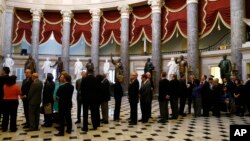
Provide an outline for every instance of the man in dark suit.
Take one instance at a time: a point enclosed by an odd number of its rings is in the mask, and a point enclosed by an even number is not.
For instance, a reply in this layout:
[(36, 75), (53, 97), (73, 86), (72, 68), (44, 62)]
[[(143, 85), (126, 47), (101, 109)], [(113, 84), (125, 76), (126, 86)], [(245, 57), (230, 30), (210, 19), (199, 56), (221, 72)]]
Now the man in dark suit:
[(166, 72), (162, 72), (161, 76), (162, 78), (159, 82), (159, 94), (158, 98), (160, 110), (160, 115), (161, 119), (157, 122), (161, 123), (165, 123), (168, 119), (168, 108), (169, 92), (169, 82), (166, 78), (167, 75)]
[(245, 94), (246, 96), (245, 95), (246, 99), (245, 103), (246, 101), (248, 112), (248, 114), (246, 115), (250, 116), (250, 102), (248, 101), (247, 100), (249, 100), (250, 98), (250, 93), (249, 95), (250, 89), (250, 74), (247, 74), (247, 82), (245, 84)]
[(209, 115), (209, 111), (211, 107), (211, 99), (212, 89), (211, 91), (209, 83), (205, 80), (207, 80), (207, 76), (206, 75), (202, 75), (201, 78), (201, 82), (202, 88), (201, 88), (202, 104), (203, 112), (203, 116), (208, 117)]
[(98, 117), (99, 113), (98, 114), (99, 109), (98, 108), (100, 102), (99, 98), (100, 98), (99, 94), (100, 90), (100, 84), (93, 74), (93, 70), (91, 70), (87, 72), (87, 76), (86, 77), (82, 79), (81, 88), (81, 92), (83, 100), (83, 117), (84, 121), (83, 122), (83, 126), (82, 131), (88, 132), (88, 111), (90, 108), (91, 114), (91, 118), (93, 126), (93, 130), (96, 130), (99, 125), (100, 125), (100, 121)]
[(32, 78), (32, 74), (30, 69), (26, 69), (25, 72), (25, 74), (26, 78), (22, 81), (22, 85), (21, 89), (23, 97), (22, 102), (23, 100), (24, 113), (26, 121), (27, 122), (23, 124), (24, 126), (24, 128), (29, 128), (29, 103), (27, 99), (30, 88), (33, 81)]
[(71, 76), (68, 74), (66, 73), (62, 73), (64, 74), (61, 74), (60, 78), (59, 78), (61, 82), (65, 83), (64, 84), (60, 86), (58, 90), (56, 95), (58, 96), (59, 100), (58, 104), (59, 108), (59, 125), (60, 123), (59, 129), (59, 133), (57, 134), (54, 135), (56, 136), (64, 136), (65, 123), (65, 119), (67, 123), (67, 127), (66, 132), (70, 134), (72, 131), (72, 120), (71, 116), (72, 102), (72, 96), (74, 91), (74, 87), (71, 83)]
[(3, 87), (9, 76), (10, 71), (9, 67), (3, 67), (2, 70), (0, 78), (0, 121), (2, 117), (2, 116), (3, 108), (2, 110), (3, 106), (3, 98), (4, 96)]
[(184, 114), (185, 103), (186, 105), (187, 92), (186, 77), (185, 75), (182, 75), (180, 80), (179, 81), (180, 86), (179, 89), (180, 101), (179, 114), (182, 116), (186, 116), (185, 112)]
[(139, 81), (137, 80), (138, 74), (136, 72), (132, 72), (130, 76), (130, 80), (128, 92), (128, 97), (130, 105), (130, 120), (129, 124), (132, 125), (136, 125), (137, 123), (137, 107), (139, 100)]
[(140, 121), (143, 123), (147, 123), (150, 117), (150, 113), (151, 107), (150, 109), (151, 104), (150, 106), (151, 98), (151, 84), (149, 79), (148, 79), (146, 74), (143, 74), (141, 77), (142, 82), (141, 83), (141, 87), (139, 91), (140, 93), (140, 104), (141, 108), (142, 118)]
[(102, 75), (101, 88), (101, 104), (102, 116), (103, 120), (102, 118), (102, 123), (107, 124), (108, 124), (109, 118), (109, 114), (108, 116), (109, 110), (108, 101), (110, 101), (110, 84), (108, 79), (107, 79), (105, 74)]
[(29, 119), (30, 131), (37, 131), (39, 126), (40, 114), (40, 108), (41, 100), (43, 85), (42, 81), (38, 79), (38, 75), (37, 73), (33, 73), (32, 76), (33, 83), (31, 84), (27, 99), (29, 103)]
[(172, 75), (172, 81), (171, 79), (169, 86), (170, 84), (169, 88), (170, 86), (170, 100), (172, 112), (172, 116), (171, 119), (177, 119), (178, 117), (178, 105), (179, 91), (180, 87), (179, 85), (179, 81), (177, 79), (177, 75), (175, 74)]

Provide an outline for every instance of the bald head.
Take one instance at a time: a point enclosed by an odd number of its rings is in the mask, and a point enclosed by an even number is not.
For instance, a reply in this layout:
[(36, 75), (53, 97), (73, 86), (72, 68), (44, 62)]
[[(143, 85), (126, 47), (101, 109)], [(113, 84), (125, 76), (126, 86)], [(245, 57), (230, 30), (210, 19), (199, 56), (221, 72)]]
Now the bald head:
[(32, 80), (34, 80), (38, 78), (38, 73), (33, 73), (32, 76)]
[(136, 72), (132, 72), (130, 76), (130, 79), (133, 80), (137, 79), (138, 75)]

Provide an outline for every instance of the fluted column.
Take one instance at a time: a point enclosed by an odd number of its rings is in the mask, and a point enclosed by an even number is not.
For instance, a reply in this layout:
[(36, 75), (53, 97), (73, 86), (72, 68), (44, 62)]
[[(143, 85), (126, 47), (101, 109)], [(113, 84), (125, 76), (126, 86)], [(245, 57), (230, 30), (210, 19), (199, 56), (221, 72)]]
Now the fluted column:
[(187, 59), (190, 71), (197, 77), (195, 78), (199, 78), (200, 72), (199, 50), (198, 31), (198, 0), (187, 0)]
[(99, 74), (99, 41), (100, 25), (100, 18), (102, 15), (102, 11), (99, 9), (91, 9), (90, 12), (92, 15), (92, 26), (91, 35), (92, 33), (91, 42), (91, 58), (92, 62), (94, 65), (94, 67), (95, 75)]
[(73, 15), (71, 11), (69, 10), (62, 10), (61, 13), (63, 17), (63, 27), (62, 31), (63, 29), (62, 42), (62, 55), (64, 66), (64, 70), (68, 72), (69, 72), (69, 55), (70, 39), (70, 27), (71, 19)]
[[(231, 56), (232, 62), (235, 66), (237, 68), (233, 68), (237, 70), (238, 70), (238, 77), (241, 78), (242, 76), (242, 55), (239, 49), (240, 47), (241, 49), (242, 45), (246, 40), (246, 29), (242, 19), (245, 17), (245, 0), (230, 0), (230, 4), (231, 20)], [(246, 77), (245, 75), (244, 77)]]
[(148, 0), (148, 4), (152, 5), (151, 6), (152, 12), (151, 19), (152, 17), (152, 61), (155, 67), (154, 73), (153, 74), (153, 78), (155, 89), (155, 93), (158, 93), (158, 84), (160, 79), (161, 73), (161, 8), (164, 3), (164, 1), (162, 0)]
[(118, 9), (120, 11), (121, 17), (121, 53), (120, 51), (121, 57), (121, 61), (123, 65), (124, 71), (123, 69), (124, 77), (124, 92), (126, 93), (128, 91), (129, 75), (129, 70), (130, 70), (128, 50), (129, 46), (129, 16), (132, 10), (128, 5), (125, 5), (118, 7)]
[(8, 54), (12, 55), (12, 37), (13, 27), (14, 11), (14, 7), (7, 7), (5, 11), (4, 29), (4, 33), (3, 37), (4, 35), (3, 46), (3, 55)]
[[(31, 46), (31, 50), (32, 48), (31, 54), (36, 63), (36, 68), (40, 68), (39, 67), (39, 60), (38, 55), (39, 57), (38, 53), (39, 43), (40, 27), (40, 21), (42, 14), (42, 13), (41, 9), (31, 9), (30, 11), (32, 14), (32, 34), (31, 39), (32, 41)], [(37, 69), (38, 72), (39, 69)]]

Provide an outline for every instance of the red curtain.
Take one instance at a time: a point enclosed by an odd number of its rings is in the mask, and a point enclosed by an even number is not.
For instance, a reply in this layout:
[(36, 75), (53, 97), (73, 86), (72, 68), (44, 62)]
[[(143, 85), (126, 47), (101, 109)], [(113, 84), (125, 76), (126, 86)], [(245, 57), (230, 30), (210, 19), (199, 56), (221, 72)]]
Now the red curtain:
[(80, 37), (83, 36), (87, 45), (91, 46), (91, 17), (90, 13), (74, 13), (74, 15), (71, 25), (71, 36), (70, 40), (71, 44), (74, 44), (79, 41)]
[(114, 10), (110, 11), (105, 11), (103, 12), (103, 16), (101, 17), (100, 30), (100, 43), (101, 47), (106, 45), (111, 39), (113, 37), (115, 43), (120, 44), (120, 36), (121, 32), (120, 30), (121, 26), (120, 19), (121, 16), (119, 12), (120, 11)]
[(62, 35), (62, 15), (60, 13), (48, 12), (44, 12), (43, 15), (43, 17), (40, 24), (40, 43), (44, 43), (47, 42), (53, 31), (54, 36), (56, 41), (60, 44), (63, 42), (61, 41)]
[(146, 5), (144, 6), (142, 6), (133, 8), (133, 12), (130, 14), (132, 14), (130, 18), (131, 19), (130, 22), (130, 46), (131, 46), (137, 43), (141, 37), (142, 36), (146, 37), (147, 40), (151, 42), (152, 38), (152, 33), (151, 22), (152, 24), (151, 15), (151, 10), (150, 6)]
[[(22, 40), (22, 38), (25, 38), (30, 45), (31, 43), (31, 38), (32, 22), (32, 17), (30, 12), (28, 11), (20, 10), (16, 10), (14, 14), (13, 32), (13, 36), (12, 43), (15, 45), (20, 44), (20, 43)], [(23, 37), (24, 36), (26, 37)]]

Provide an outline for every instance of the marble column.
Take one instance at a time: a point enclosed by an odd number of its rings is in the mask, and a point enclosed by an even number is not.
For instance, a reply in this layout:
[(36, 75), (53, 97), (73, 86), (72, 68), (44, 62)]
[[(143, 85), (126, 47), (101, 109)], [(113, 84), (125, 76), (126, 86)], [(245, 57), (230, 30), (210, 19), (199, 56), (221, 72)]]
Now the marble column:
[(13, 28), (14, 12), (14, 7), (7, 7), (5, 11), (4, 29), (3, 40), (3, 55), (10, 54), (11, 56), (12, 52), (12, 38)]
[[(230, 4), (231, 20), (231, 58), (233, 66), (235, 66), (235, 68), (232, 68), (238, 70), (238, 77), (241, 78), (242, 76), (242, 55), (239, 49), (243, 46), (242, 45), (246, 40), (246, 28), (244, 22), (243, 24), (243, 19), (245, 16), (245, 0), (230, 0)], [(245, 75), (244, 77), (246, 77)]]
[(199, 78), (200, 76), (200, 70), (199, 47), (198, 28), (198, 0), (187, 0), (187, 59), (189, 67), (189, 71), (190, 71), (194, 74), (196, 78)]
[(0, 5), (0, 55), (4, 54), (3, 53), (3, 35), (2, 37), (3, 33), (3, 14), (4, 10), (1, 4)]
[(69, 72), (69, 55), (70, 39), (70, 27), (71, 19), (73, 15), (71, 11), (69, 10), (62, 10), (61, 12), (63, 19), (62, 40), (62, 59), (64, 66), (64, 70), (68, 72)]
[(99, 41), (100, 25), (100, 18), (102, 15), (102, 11), (99, 9), (90, 9), (90, 11), (89, 11), (92, 15), (92, 26), (91, 35), (92, 33), (91, 42), (91, 58), (92, 62), (94, 65), (94, 67), (95, 75), (99, 74)]
[(36, 63), (37, 73), (38, 71), (40, 75), (39, 69), (40, 71), (39, 66), (39, 53), (38, 55), (39, 43), (40, 27), (40, 21), (42, 14), (42, 13), (41, 9), (31, 9), (30, 11), (32, 14), (32, 30), (31, 41), (32, 39), (31, 48), (31, 54)]
[(124, 6), (119, 6), (118, 9), (120, 11), (121, 17), (121, 36), (120, 34), (121, 40), (121, 53), (120, 51), (121, 57), (121, 61), (123, 65), (124, 71), (123, 69), (124, 75), (124, 92), (127, 93), (128, 91), (129, 78), (130, 70), (128, 50), (129, 46), (129, 17), (132, 10), (132, 8), (127, 5), (122, 5)]
[(155, 68), (152, 75), (154, 83), (155, 89), (155, 93), (159, 94), (158, 93), (158, 86), (161, 75), (161, 54), (161, 8), (164, 3), (164, 1), (162, 0), (148, 0), (148, 4), (151, 5), (152, 13), (151, 17), (152, 19), (152, 61), (155, 67)]

